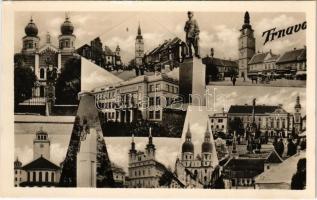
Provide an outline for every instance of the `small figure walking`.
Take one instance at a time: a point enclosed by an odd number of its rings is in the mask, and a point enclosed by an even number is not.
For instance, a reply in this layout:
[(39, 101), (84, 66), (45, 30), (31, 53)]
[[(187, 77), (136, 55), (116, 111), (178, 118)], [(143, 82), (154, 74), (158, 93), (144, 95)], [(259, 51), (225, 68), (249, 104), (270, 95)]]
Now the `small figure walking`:
[(232, 79), (233, 86), (235, 86), (236, 81), (236, 77), (234, 75)]

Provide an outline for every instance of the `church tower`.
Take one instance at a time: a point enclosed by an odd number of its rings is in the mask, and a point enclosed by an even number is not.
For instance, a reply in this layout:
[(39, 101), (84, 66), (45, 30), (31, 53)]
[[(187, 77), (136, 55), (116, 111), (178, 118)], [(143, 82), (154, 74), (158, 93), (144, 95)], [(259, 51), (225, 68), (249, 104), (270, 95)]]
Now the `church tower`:
[(73, 36), (74, 27), (70, 20), (69, 21), (69, 16), (68, 18), (67, 14), (64, 22), (61, 26), (61, 36), (60, 34), (58, 38), (59, 42), (59, 49), (61, 49), (62, 56), (63, 55), (72, 54), (75, 50), (74, 43), (76, 38), (74, 34)]
[(146, 146), (146, 153), (148, 157), (148, 158), (155, 159), (155, 145), (153, 144), (152, 129), (150, 126), (149, 133), (149, 140), (147, 145)]
[(132, 135), (131, 148), (129, 152), (129, 163), (132, 163), (134, 160), (137, 152), (135, 148), (134, 135), (133, 133)]
[(120, 56), (120, 50), (121, 50), (118, 44), (115, 51), (116, 56)]
[(209, 129), (209, 125), (207, 121), (207, 126), (204, 138), (204, 142), (202, 144), (202, 166), (210, 166), (210, 165), (212, 161), (212, 155), (213, 147), (211, 141), (211, 133)]
[(50, 160), (50, 140), (49, 140), (47, 132), (43, 131), (42, 128), (40, 130), (36, 132), (36, 136), (34, 140), (33, 141), (33, 160), (34, 160), (40, 157), (44, 157), (45, 159)]
[(143, 64), (143, 60), (142, 62), (144, 55), (144, 44), (143, 37), (141, 33), (141, 30), (140, 25), (139, 23), (138, 29), (138, 33), (136, 37), (135, 46), (135, 63), (137, 67), (139, 67)]
[(301, 132), (301, 110), (300, 97), (298, 96), (297, 95), (296, 102), (294, 109), (295, 107), (294, 120), (294, 125), (295, 133), (298, 134)]
[(192, 142), (191, 141), (191, 137), (190, 126), (188, 123), (188, 129), (186, 133), (185, 140), (185, 141), (182, 146), (182, 159), (183, 163), (186, 167), (190, 166), (191, 160), (195, 159), (194, 158), (194, 147)]
[(239, 60), (238, 64), (239, 68), (239, 77), (246, 78), (247, 78), (248, 67), (248, 63), (252, 57), (255, 53), (255, 44), (254, 31), (250, 23), (250, 17), (248, 12), (246, 12), (244, 18), (244, 23), (241, 30), (240, 29), (239, 46)]
[(32, 18), (31, 17), (30, 21), (25, 28), (25, 33), (26, 35), (22, 38), (23, 42), (22, 53), (25, 54), (34, 54), (38, 48), (39, 47), (39, 43), (40, 39), (38, 36), (38, 29), (35, 23), (34, 23)]

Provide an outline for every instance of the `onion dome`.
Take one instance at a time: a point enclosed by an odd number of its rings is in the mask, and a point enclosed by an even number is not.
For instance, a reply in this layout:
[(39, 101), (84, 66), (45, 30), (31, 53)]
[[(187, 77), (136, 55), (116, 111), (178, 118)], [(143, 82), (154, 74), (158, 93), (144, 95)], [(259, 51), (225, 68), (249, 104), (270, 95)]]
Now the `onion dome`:
[(28, 24), (25, 28), (25, 34), (28, 36), (32, 37), (36, 37), (38, 33), (38, 29), (35, 23), (34, 24), (32, 17), (30, 21)]
[(186, 135), (185, 141), (182, 146), (182, 153), (188, 152), (193, 153), (194, 153), (194, 147), (192, 142), (191, 141), (191, 137), (190, 126), (188, 123), (188, 129)]
[(74, 30), (74, 27), (72, 23), (70, 22), (68, 17), (67, 16), (64, 22), (61, 26), (61, 31), (62, 35), (72, 35)]
[(14, 168), (17, 169), (22, 167), (22, 163), (23, 162), (19, 161), (18, 157), (14, 162)]
[(207, 122), (207, 126), (205, 134), (204, 141), (202, 144), (202, 153), (212, 153), (212, 145), (210, 141), (211, 134), (208, 128), (208, 124)]

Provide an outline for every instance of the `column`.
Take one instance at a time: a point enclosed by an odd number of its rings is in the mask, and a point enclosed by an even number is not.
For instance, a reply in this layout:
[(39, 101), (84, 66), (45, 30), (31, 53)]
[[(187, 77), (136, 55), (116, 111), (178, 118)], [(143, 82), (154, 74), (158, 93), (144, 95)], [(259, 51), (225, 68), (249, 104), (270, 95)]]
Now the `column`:
[(34, 71), (35, 69), (35, 74), (38, 79), (40, 77), (39, 74), (40, 76), (39, 71), (39, 55), (37, 52), (35, 55), (35, 67)]
[(60, 74), (61, 70), (61, 54), (59, 51), (58, 56), (58, 71)]

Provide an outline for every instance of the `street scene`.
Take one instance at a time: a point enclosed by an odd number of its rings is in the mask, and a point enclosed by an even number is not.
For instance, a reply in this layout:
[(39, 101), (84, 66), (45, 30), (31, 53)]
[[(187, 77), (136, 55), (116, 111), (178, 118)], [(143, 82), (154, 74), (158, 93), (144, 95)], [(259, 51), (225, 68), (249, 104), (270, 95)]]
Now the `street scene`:
[[(186, 11), (182, 12), (139, 12), (87, 13), (75, 12), (38, 13), (20, 12), (15, 15), (14, 93), (14, 118), (15, 140), (14, 187), (67, 187), (90, 188), (166, 188), (229, 189), (273, 189), (304, 190), (306, 186), (306, 72), (305, 15), (301, 13), (260, 13), (247, 11), (232, 13), (221, 12), (217, 13)], [(291, 42), (287, 37), (264, 42), (261, 33), (281, 20), (287, 21), (286, 28), (291, 23), (300, 24), (301, 31), (295, 27)], [(219, 19), (210, 24), (210, 17)]]

